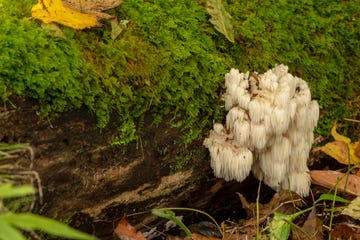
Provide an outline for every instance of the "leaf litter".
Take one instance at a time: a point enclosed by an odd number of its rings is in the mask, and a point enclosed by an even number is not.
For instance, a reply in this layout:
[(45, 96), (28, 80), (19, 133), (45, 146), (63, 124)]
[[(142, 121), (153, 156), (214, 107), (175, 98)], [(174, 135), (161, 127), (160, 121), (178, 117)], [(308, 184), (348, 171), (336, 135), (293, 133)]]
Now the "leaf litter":
[(80, 0), (39, 0), (37, 4), (32, 7), (32, 17), (33, 17), (42, 21), (45, 23), (51, 23), (55, 22), (65, 26), (80, 30), (98, 26), (102, 26), (98, 19), (110, 19), (115, 17), (108, 14), (101, 12), (103, 11), (117, 7), (123, 0), (92, 0), (86, 1)]
[(223, 34), (229, 41), (233, 43), (235, 42), (234, 35), (234, 31), (232, 23), (232, 18), (230, 14), (226, 11), (221, 1), (222, 0), (208, 0), (206, 4), (206, 9), (209, 14), (211, 17), (209, 21), (214, 25), (216, 30)]

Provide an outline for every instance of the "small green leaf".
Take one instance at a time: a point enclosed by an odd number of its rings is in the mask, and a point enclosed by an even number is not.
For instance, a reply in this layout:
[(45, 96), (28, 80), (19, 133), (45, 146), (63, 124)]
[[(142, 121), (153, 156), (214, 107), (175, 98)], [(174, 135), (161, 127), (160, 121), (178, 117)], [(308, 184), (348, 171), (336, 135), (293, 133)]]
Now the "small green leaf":
[(12, 183), (7, 183), (0, 185), (0, 198), (9, 198), (25, 196), (30, 194), (34, 194), (35, 192), (34, 188), (30, 185), (13, 186)]
[(323, 200), (333, 201), (334, 200), (338, 202), (344, 203), (348, 203), (348, 200), (345, 199), (336, 195), (332, 194), (323, 194), (319, 197), (318, 201)]
[(9, 151), (13, 150), (24, 149), (28, 147), (30, 145), (26, 143), (27, 144), (17, 144), (11, 145), (3, 143), (0, 143), (0, 151)]
[(223, 34), (229, 41), (233, 43), (235, 42), (234, 37), (234, 31), (231, 19), (232, 19), (231, 15), (227, 12), (222, 4), (221, 0), (208, 0), (206, 5), (206, 9), (209, 14), (211, 15), (211, 19), (209, 21), (214, 25), (216, 30)]
[(0, 220), (0, 239), (3, 240), (10, 240), (8, 239), (15, 240), (26, 240), (26, 239), (19, 230), (10, 225), (6, 222)]
[(289, 238), (291, 227), (291, 223), (294, 217), (293, 215), (286, 215), (276, 212), (275, 211), (274, 216), (274, 217), (271, 223), (269, 237), (270, 240), (286, 240)]
[(152, 209), (152, 214), (154, 214), (154, 215), (168, 219), (172, 221), (180, 227), (185, 233), (188, 237), (191, 237), (192, 233), (191, 232), (180, 219), (177, 218), (174, 212), (168, 209), (164, 208), (160, 209)]
[(72, 228), (67, 225), (48, 218), (29, 213), (17, 214), (8, 213), (6, 214), (0, 215), (0, 221), (17, 227), (23, 229), (28, 229), (39, 230), (52, 235), (64, 238), (74, 239), (89, 240), (93, 240), (97, 239), (97, 238), (88, 234), (84, 233)]

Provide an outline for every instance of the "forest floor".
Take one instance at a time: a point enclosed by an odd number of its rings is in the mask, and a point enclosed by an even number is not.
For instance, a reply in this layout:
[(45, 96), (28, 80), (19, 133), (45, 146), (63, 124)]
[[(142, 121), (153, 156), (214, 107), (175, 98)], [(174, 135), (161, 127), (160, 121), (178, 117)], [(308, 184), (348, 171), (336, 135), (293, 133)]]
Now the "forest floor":
[[(179, 142), (179, 131), (164, 125), (156, 127), (146, 123), (138, 143), (134, 143), (125, 148), (112, 146), (111, 141), (118, 133), (116, 127), (111, 124), (100, 131), (96, 126), (96, 119), (87, 111), (83, 109), (71, 111), (51, 120), (40, 117), (33, 109), (32, 102), (17, 100), (15, 108), (9, 107), (1, 109), (0, 122), (0, 141), (8, 143), (29, 143), (34, 152), (34, 162), (32, 170), (37, 172), (40, 176), (43, 194), (43, 205), (38, 206), (42, 214), (62, 220), (72, 218), (72, 226), (96, 235), (101, 239), (113, 239), (113, 231), (117, 223), (123, 216), (138, 213), (144, 213), (128, 218), (141, 227), (147, 226), (151, 228), (160, 223), (159, 218), (151, 215), (150, 210), (156, 207), (188, 207), (197, 208), (211, 212), (220, 220), (245, 217), (240, 200), (236, 193), (240, 191), (247, 194), (250, 199), (254, 200), (256, 196), (257, 181), (253, 179), (240, 183), (227, 183), (214, 177), (208, 163), (208, 154), (200, 141), (186, 147)], [(179, 156), (187, 158), (188, 163), (179, 171), (175, 171), (170, 167)], [(189, 149), (198, 149), (197, 154), (186, 155)], [(29, 166), (25, 160), (21, 165)], [(269, 189), (269, 195), (274, 193)]]
[[(251, 176), (241, 183), (224, 181), (215, 178), (209, 165), (209, 156), (201, 141), (197, 141), (186, 147), (180, 141), (180, 131), (165, 125), (154, 126), (150, 124), (150, 119), (145, 119), (140, 139), (124, 148), (111, 145), (111, 141), (118, 134), (115, 117), (105, 129), (99, 130), (96, 126), (96, 118), (84, 108), (67, 112), (51, 120), (39, 116), (34, 109), (31, 101), (16, 99), (14, 107), (8, 106), (0, 109), (0, 142), (10, 143), (29, 143), (34, 153), (34, 162), (31, 170), (39, 174), (43, 196), (43, 204), (38, 203), (36, 209), (40, 214), (63, 221), (70, 220), (71, 226), (95, 235), (101, 239), (119, 239), (113, 234), (119, 220), (125, 217), (133, 226), (144, 232), (152, 229), (161, 232), (166, 221), (151, 214), (152, 208), (167, 207), (183, 207), (200, 209), (210, 214), (220, 223), (224, 221), (231, 223), (246, 219), (253, 221), (255, 216), (251, 211), (257, 197), (258, 181)], [(260, 213), (271, 212), (283, 202), (292, 199), (282, 194), (274, 197), (274, 191), (263, 185), (260, 196), (260, 203), (265, 203)], [(201, 223), (209, 220), (191, 211), (179, 213), (187, 225), (195, 224), (195, 232), (201, 232)], [(312, 169), (339, 168), (338, 164), (326, 158), (321, 160), (312, 157)], [(312, 191), (316, 196), (326, 191), (313, 186)], [(27, 160), (18, 163), (24, 169), (28, 168), (29, 164)], [(180, 169), (177, 165), (183, 159), (187, 159)], [(252, 226), (250, 230), (255, 235), (254, 222), (248, 223)], [(177, 230), (171, 234), (180, 235), (181, 230)], [(245, 197), (242, 200), (238, 193)], [(308, 198), (310, 206), (312, 200)]]

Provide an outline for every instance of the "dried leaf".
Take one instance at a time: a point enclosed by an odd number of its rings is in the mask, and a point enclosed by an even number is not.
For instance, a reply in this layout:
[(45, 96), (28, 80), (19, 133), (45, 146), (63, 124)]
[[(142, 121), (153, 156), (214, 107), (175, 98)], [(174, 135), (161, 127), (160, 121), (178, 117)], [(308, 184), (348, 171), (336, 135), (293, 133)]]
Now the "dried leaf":
[(345, 174), (336, 171), (314, 170), (310, 172), (311, 177), (313, 185), (314, 184), (316, 184), (330, 189), (335, 187), (335, 186), (341, 177), (342, 178), (338, 185), (338, 190), (347, 192), (348, 193), (355, 195), (360, 196), (360, 177), (352, 174), (345, 176)]
[(347, 215), (355, 219), (360, 220), (360, 197), (356, 197), (342, 212), (342, 214)]
[(199, 234), (193, 233), (191, 237), (191, 239), (196, 240), (221, 240), (218, 238), (210, 237), (206, 237)]
[(32, 7), (32, 15), (33, 17), (41, 20), (45, 23), (49, 23), (54, 22), (76, 29), (82, 29), (97, 26), (98, 24), (96, 17), (94, 15), (81, 13), (64, 6), (61, 0), (39, 0), (37, 4)]
[(146, 240), (146, 239), (142, 234), (141, 232), (137, 232), (135, 228), (128, 223), (125, 219), (126, 218), (122, 218), (114, 231), (121, 240)]
[[(266, 218), (275, 211), (285, 214), (292, 214), (297, 211), (297, 207), (301, 207), (302, 203), (301, 198), (295, 193), (291, 193), (287, 190), (283, 190), (274, 194), (274, 195), (268, 204), (263, 204), (259, 203), (260, 219)], [(241, 202), (243, 207), (246, 211), (248, 217), (256, 217), (256, 203), (248, 203), (246, 199), (242, 194), (238, 193)]]
[(102, 18), (109, 19), (114, 17), (110, 15), (102, 12), (103, 11), (114, 8), (121, 4), (123, 0), (63, 0), (64, 5), (67, 6), (72, 9), (82, 13), (86, 13), (94, 15), (99, 18)]
[(358, 157), (360, 158), (360, 142), (357, 142), (354, 154)]
[(235, 42), (234, 37), (234, 31), (233, 26), (231, 20), (232, 19), (231, 15), (227, 12), (222, 4), (221, 0), (208, 0), (206, 5), (206, 9), (209, 14), (211, 15), (211, 17), (209, 21), (214, 25), (216, 30), (223, 34), (229, 41), (233, 43)]
[(110, 21), (112, 30), (111, 31), (111, 36), (112, 40), (115, 40), (121, 33), (126, 27), (129, 21), (127, 20), (123, 20), (119, 21), (119, 19), (115, 18), (111, 20)]
[(41, 26), (44, 30), (46, 30), (53, 35), (57, 37), (64, 38), (62, 39), (67, 39), (66, 35), (63, 32), (58, 26), (59, 25), (53, 24), (55, 23), (51, 23), (45, 24), (47, 23), (42, 23)]
[(353, 240), (360, 240), (360, 227), (356, 225), (350, 224), (337, 224), (332, 231), (332, 238), (330, 239), (338, 240), (336, 239)]
[(305, 240), (310, 239), (319, 240), (323, 239), (322, 226), (323, 224), (321, 220), (317, 217), (315, 208), (313, 208), (302, 227), (302, 230), (306, 231), (305, 232), (305, 233), (294, 227), (292, 229), (292, 240)]
[(336, 128), (336, 123), (335, 123), (331, 131), (332, 136), (333, 136), (336, 141), (328, 143), (324, 146), (317, 148), (317, 150), (320, 150), (335, 159), (340, 163), (345, 164), (351, 164), (355, 165), (360, 163), (360, 157), (357, 155), (360, 155), (360, 146), (359, 142), (351, 143), (350, 139), (337, 133)]
[[(260, 225), (265, 222), (274, 211), (279, 212), (277, 213), (285, 215), (292, 214), (297, 212), (297, 207), (302, 207), (302, 202), (300, 197), (295, 193), (291, 193), (287, 190), (284, 190), (275, 194), (268, 204), (263, 204), (259, 203), (259, 219), (257, 219), (256, 212), (256, 203), (249, 203), (246, 199), (242, 194), (238, 193), (243, 207), (246, 211), (247, 215), (250, 219), (246, 220), (243, 227), (242, 226), (241, 231), (247, 238), (244, 239), (249, 239), (256, 238), (257, 231), (256, 233), (257, 224), (259, 223)], [(276, 228), (276, 221), (274, 226)]]

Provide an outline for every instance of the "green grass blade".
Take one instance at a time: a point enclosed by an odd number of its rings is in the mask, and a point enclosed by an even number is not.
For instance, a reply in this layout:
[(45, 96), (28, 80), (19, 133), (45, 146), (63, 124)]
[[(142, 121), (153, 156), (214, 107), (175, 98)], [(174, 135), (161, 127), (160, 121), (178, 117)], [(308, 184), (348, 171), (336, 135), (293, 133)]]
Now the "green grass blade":
[(7, 223), (22, 229), (28, 229), (39, 230), (52, 235), (64, 238), (72, 239), (87, 240), (93, 240), (97, 239), (97, 238), (88, 234), (84, 233), (72, 228), (67, 225), (48, 218), (29, 213), (17, 214), (8, 213), (0, 216), (0, 221)]
[(26, 239), (19, 230), (8, 224), (7, 222), (0, 220), (0, 240), (26, 240)]
[(0, 186), (0, 198), (7, 198), (20, 197), (25, 196), (30, 194), (34, 194), (35, 192), (34, 188), (30, 185), (13, 186), (12, 183), (6, 183), (1, 185)]
[(343, 198), (333, 194), (322, 194), (318, 199), (318, 201), (326, 200), (330, 201), (334, 201), (344, 203), (348, 203), (349, 201)]

